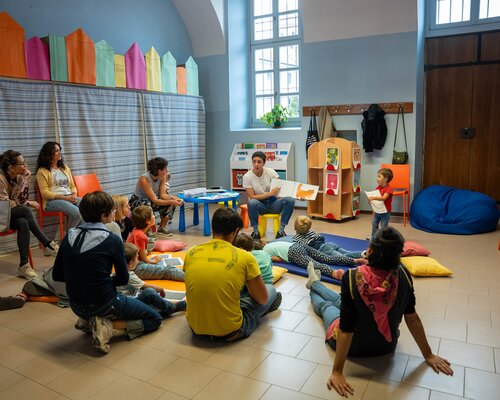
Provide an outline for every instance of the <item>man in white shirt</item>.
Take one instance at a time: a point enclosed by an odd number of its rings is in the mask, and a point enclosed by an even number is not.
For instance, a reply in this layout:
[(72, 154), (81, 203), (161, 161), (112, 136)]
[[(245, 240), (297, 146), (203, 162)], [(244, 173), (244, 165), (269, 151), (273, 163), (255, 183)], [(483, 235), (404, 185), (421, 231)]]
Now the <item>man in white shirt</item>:
[(280, 188), (270, 189), (272, 179), (278, 179), (279, 176), (274, 169), (265, 167), (266, 155), (261, 151), (256, 151), (252, 157), (252, 169), (245, 174), (243, 178), (243, 186), (246, 190), (249, 199), (248, 204), (248, 214), (253, 231), (251, 235), (253, 239), (260, 239), (260, 235), (258, 229), (258, 221), (259, 215), (270, 213), (281, 214), (280, 227), (276, 235), (276, 239), (287, 235), (284, 230), (293, 212), (295, 201), (292, 197), (277, 198)]

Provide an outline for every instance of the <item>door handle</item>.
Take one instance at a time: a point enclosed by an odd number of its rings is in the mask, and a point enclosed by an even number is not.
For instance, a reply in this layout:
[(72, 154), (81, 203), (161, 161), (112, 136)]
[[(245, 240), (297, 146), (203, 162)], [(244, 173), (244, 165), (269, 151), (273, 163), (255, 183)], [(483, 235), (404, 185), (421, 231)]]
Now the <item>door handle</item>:
[(460, 131), (460, 138), (465, 139), (471, 139), (475, 137), (475, 130), (476, 129), (468, 127), (470, 128), (462, 128)]

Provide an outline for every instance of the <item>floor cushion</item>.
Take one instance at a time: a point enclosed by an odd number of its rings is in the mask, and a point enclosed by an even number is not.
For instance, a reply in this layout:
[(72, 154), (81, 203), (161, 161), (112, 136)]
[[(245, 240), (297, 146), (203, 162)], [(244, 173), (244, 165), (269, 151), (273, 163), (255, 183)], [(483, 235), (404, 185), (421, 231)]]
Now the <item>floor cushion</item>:
[(433, 185), (423, 190), (416, 195), (412, 203), (410, 213), (410, 221), (412, 226), (417, 229), (432, 233), (461, 234), (477, 234), (495, 230), (500, 217), (500, 213), (494, 199), (482, 193), (445, 186)]

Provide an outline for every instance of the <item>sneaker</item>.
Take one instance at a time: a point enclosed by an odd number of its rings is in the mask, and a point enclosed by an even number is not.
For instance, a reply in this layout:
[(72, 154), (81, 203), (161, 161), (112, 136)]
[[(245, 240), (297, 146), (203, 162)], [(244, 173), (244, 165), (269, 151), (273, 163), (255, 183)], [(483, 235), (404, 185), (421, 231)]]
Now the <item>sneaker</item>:
[(75, 329), (79, 330), (86, 333), (91, 333), (91, 327), (89, 321), (89, 320), (79, 317), (76, 323), (75, 324)]
[(278, 309), (282, 301), (282, 294), (281, 292), (277, 292), (276, 294), (276, 298), (275, 299), (271, 305), (268, 310), (268, 313), (272, 312)]
[(164, 236), (168, 237), (172, 237), (173, 235), (173, 233), (169, 231), (166, 227), (162, 227), (164, 228), (159, 228), (157, 231), (157, 233), (162, 234)]
[(252, 239), (256, 240), (260, 240), (261, 238), (261, 236), (259, 232), (257, 231), (253, 231), (255, 232), (252, 232), (250, 236), (252, 237)]
[(175, 304), (175, 311), (173, 312), (186, 311), (186, 308), (187, 304), (185, 300), (181, 300)]
[(371, 236), (367, 236), (366, 239), (366, 240), (370, 241), (371, 240)]
[(277, 239), (287, 236), (287, 234), (283, 231), (278, 231), (275, 237)]
[(28, 280), (34, 279), (34, 278), (38, 277), (38, 275), (31, 266), (28, 263), (18, 268), (18, 277), (24, 278)]
[(0, 297), (0, 310), (6, 310), (11, 309), (20, 308), (24, 305), (25, 301), (23, 298), (16, 296), (11, 296), (7, 297)]
[(361, 258), (366, 259), (368, 259), (367, 252), (367, 250), (365, 250), (361, 252)]
[(96, 316), (92, 316), (89, 321), (92, 333), (92, 339), (93, 347), (105, 354), (109, 353), (110, 349), (109, 341), (113, 336), (113, 328), (110, 320), (106, 318)]
[(59, 249), (59, 245), (56, 242), (52, 241), (51, 241), (48, 246), (44, 247), (43, 248), (43, 252), (44, 256), (51, 256), (56, 257), (57, 253)]

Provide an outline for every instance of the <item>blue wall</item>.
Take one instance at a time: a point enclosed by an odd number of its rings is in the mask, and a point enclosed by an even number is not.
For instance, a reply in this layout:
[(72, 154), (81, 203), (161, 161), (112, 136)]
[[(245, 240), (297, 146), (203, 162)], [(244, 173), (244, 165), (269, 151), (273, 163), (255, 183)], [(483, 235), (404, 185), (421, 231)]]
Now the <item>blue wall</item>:
[(176, 9), (170, 0), (87, 0), (83, 1), (53, 0), (2, 0), (0, 4), (0, 11), (7, 11), (25, 30), (25, 37), (29, 39), (33, 36), (43, 37), (50, 33), (59, 36), (65, 36), (80, 27), (96, 42), (102, 39), (106, 40), (114, 49), (116, 53), (124, 54), (133, 43), (137, 42), (144, 54), (153, 46), (160, 55), (170, 51), (176, 59), (178, 64), (183, 64), (192, 53), (191, 41), (183, 23), (180, 19)]
[[(303, 44), (302, 52), (301, 91), (303, 105), (339, 104), (405, 101), (416, 102), (417, 31), (361, 38)], [(207, 140), (207, 178), (209, 186), (219, 185), (230, 186), (229, 158), (234, 144), (244, 142), (293, 142), (295, 146), (295, 178), (299, 181), (307, 182), (307, 162), (305, 156), (305, 140), (309, 119), (304, 117), (301, 128), (230, 130), (230, 108), (233, 104), (228, 102), (231, 82), (228, 78), (228, 59), (226, 55), (197, 58), (200, 74), (200, 94), (206, 98)], [(363, 154), (363, 167), (361, 177), (361, 185), (368, 190), (376, 186), (376, 172), (382, 162), (391, 162), (392, 154), (396, 114), (386, 116), (389, 132), (385, 147), (380, 152)], [(338, 130), (358, 130), (358, 143), (362, 144), (361, 135), (361, 115), (355, 116), (338, 116), (333, 119)], [(416, 149), (415, 114), (408, 114), (406, 118), (409, 151), (412, 157), (421, 157), (421, 149)], [(369, 206), (363, 198), (362, 208), (368, 210)], [(395, 202), (395, 211), (399, 211), (399, 202)]]

